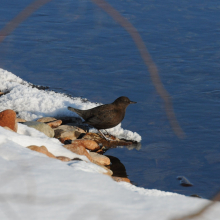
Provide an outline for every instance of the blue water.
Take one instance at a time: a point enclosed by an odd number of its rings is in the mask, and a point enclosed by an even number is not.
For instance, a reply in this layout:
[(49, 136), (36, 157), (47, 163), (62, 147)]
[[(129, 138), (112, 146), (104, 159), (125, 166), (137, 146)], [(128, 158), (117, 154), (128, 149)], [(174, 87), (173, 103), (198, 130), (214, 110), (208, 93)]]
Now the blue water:
[[(48, 86), (55, 91), (86, 98), (93, 102), (110, 103), (123, 94), (139, 104), (129, 106), (122, 124), (123, 128), (138, 132), (142, 137), (142, 148), (138, 151), (125, 148), (110, 149), (107, 154), (118, 158), (125, 165), (129, 178), (138, 186), (176, 192), (187, 195), (196, 194), (206, 198), (213, 196), (220, 188), (220, 146), (219, 142), (220, 132), (220, 61), (220, 2), (212, 0), (173, 1), (151, 0), (147, 1), (139, 0), (109, 0), (107, 1), (135, 26), (144, 40), (147, 48), (158, 68), (162, 82), (172, 98), (175, 114), (187, 137), (183, 140), (176, 137), (171, 128), (166, 115), (163, 102), (157, 93), (151, 80), (150, 75), (130, 35), (106, 13), (91, 1), (87, 0), (74, 1), (68, 0), (59, 1), (54, 0), (37, 10), (5, 39), (0, 45), (0, 67), (12, 72), (27, 81), (37, 85)], [(0, 28), (2, 28), (32, 1), (28, 0), (2, 0), (0, 10)], [(181, 186), (176, 178), (179, 174), (187, 177), (195, 186), (186, 188)]]

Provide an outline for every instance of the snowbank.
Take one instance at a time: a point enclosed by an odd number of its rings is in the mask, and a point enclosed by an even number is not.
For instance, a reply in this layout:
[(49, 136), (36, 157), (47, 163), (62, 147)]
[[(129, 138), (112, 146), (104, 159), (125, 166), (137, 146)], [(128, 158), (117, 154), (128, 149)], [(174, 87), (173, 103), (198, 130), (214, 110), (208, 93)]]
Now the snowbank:
[[(63, 94), (53, 92), (53, 91), (40, 90), (31, 86), (33, 85), (29, 83), (16, 76), (10, 72), (0, 69), (0, 90), (4, 92), (11, 91), (0, 98), (1, 105), (0, 106), (0, 111), (7, 109), (11, 109), (17, 112), (19, 112), (19, 116), (27, 120), (33, 120), (42, 117), (70, 116), (78, 116), (77, 114), (72, 112), (67, 109), (68, 106), (81, 109), (87, 109), (95, 107), (102, 104), (98, 104), (89, 102), (83, 102), (81, 98), (71, 98)], [(141, 141), (141, 136), (135, 132), (122, 129), (120, 124), (114, 128), (108, 129), (109, 133), (118, 137), (139, 142)], [(92, 132), (97, 132), (94, 128)]]

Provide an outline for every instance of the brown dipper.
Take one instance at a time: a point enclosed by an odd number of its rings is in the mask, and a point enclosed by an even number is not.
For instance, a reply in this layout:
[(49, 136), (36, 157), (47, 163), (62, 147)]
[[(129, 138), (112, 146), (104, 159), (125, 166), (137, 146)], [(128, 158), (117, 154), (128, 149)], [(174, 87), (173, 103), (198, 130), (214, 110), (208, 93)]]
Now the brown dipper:
[(72, 111), (76, 113), (86, 121), (83, 122), (92, 126), (98, 130), (104, 137), (104, 138), (108, 140), (100, 130), (101, 129), (108, 129), (116, 126), (123, 120), (125, 115), (126, 109), (129, 104), (135, 103), (137, 102), (130, 101), (128, 97), (123, 96), (118, 98), (113, 102), (114, 103), (102, 105), (91, 109), (85, 110), (76, 109), (68, 106), (68, 110)]

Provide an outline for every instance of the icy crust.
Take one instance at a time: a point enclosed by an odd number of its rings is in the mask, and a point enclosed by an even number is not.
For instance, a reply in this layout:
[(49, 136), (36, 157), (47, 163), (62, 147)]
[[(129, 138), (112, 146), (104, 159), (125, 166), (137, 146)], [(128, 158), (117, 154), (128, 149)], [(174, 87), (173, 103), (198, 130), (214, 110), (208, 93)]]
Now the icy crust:
[[(77, 114), (68, 110), (67, 107), (71, 106), (75, 108), (83, 109), (83, 110), (92, 108), (102, 104), (98, 104), (89, 102), (83, 102), (81, 98), (71, 98), (63, 94), (57, 93), (50, 91), (40, 90), (36, 88), (33, 88), (31, 84), (23, 80), (12, 73), (2, 69), (0, 69), (0, 90), (4, 92), (11, 91), (5, 95), (0, 97), (0, 111), (7, 109), (12, 109), (18, 112), (20, 117), (26, 120), (34, 120), (41, 117), (47, 117), (70, 116), (78, 116)], [(134, 132), (121, 128), (121, 123), (115, 127), (107, 130), (109, 133), (118, 137), (139, 142), (141, 141), (141, 136), (135, 132)], [(92, 132), (97, 132), (94, 128)]]

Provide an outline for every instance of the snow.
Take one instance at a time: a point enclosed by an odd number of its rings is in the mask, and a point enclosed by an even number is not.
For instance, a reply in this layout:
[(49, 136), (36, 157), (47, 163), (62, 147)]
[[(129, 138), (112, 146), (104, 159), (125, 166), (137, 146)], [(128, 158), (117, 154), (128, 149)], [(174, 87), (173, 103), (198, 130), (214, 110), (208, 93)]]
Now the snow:
[[(97, 220), (134, 220), (138, 219), (159, 220), (170, 220), (183, 215), (194, 212), (204, 205), (208, 203), (208, 200), (189, 197), (170, 192), (166, 192), (154, 189), (146, 189), (123, 182), (118, 183), (112, 180), (111, 177), (101, 174), (106, 171), (98, 166), (88, 161), (85, 157), (81, 156), (82, 161), (78, 161), (62, 162), (55, 159), (49, 158), (44, 155), (28, 149), (26, 147), (33, 144), (40, 146), (43, 145), (47, 147), (49, 151), (57, 156), (67, 156), (71, 158), (80, 157), (64, 148), (58, 140), (48, 137), (36, 130), (25, 125), (18, 124), (18, 133), (13, 132), (0, 127), (0, 219), (8, 219), (37, 220), (42, 219), (61, 220), (82, 220), (86, 219)], [(0, 89), (12, 91), (0, 98), (1, 110), (13, 107), (14, 110), (21, 111), (24, 117), (32, 119), (43, 116), (51, 116), (47, 104), (39, 104), (39, 100), (47, 99), (49, 102), (48, 96), (53, 99), (54, 111), (54, 115), (59, 114), (72, 114), (65, 110), (66, 106), (70, 104), (84, 108), (95, 105), (91, 103), (84, 104), (78, 99), (73, 100), (62, 95), (51, 92), (39, 91), (30, 87), (31, 86), (14, 75), (5, 71), (1, 70), (1, 76)], [(203, 214), (204, 219), (218, 220), (220, 215), (220, 205), (218, 203)], [(28, 104), (25, 109), (22, 102), (26, 102), (26, 99)], [(28, 96), (28, 90), (34, 97)], [(57, 96), (60, 96), (60, 100), (56, 102)]]
[[(102, 104), (101, 103), (97, 104), (98, 103), (85, 102), (80, 98), (71, 98), (63, 94), (53, 92), (53, 91), (40, 90), (36, 88), (33, 88), (32, 84), (25, 81), (8, 71), (0, 69), (0, 90), (4, 92), (11, 91), (0, 98), (1, 105), (0, 106), (0, 111), (7, 109), (12, 109), (18, 112), (20, 117), (24, 119), (30, 121), (42, 117), (72, 116), (80, 117), (77, 114), (68, 110), (67, 107), (70, 106), (81, 109), (87, 109), (95, 107)], [(141, 136), (135, 132), (132, 132), (121, 128), (121, 122), (119, 125), (113, 128), (107, 130), (109, 133), (118, 137), (139, 142), (141, 141)], [(96, 132), (98, 131), (92, 128), (92, 132)]]

